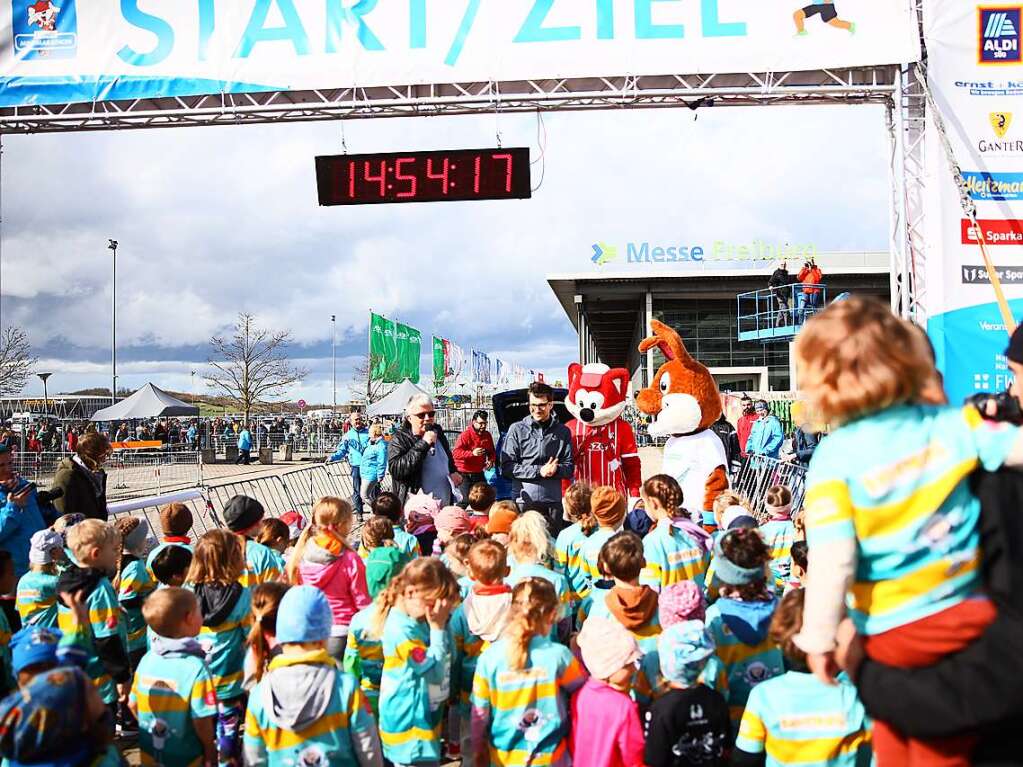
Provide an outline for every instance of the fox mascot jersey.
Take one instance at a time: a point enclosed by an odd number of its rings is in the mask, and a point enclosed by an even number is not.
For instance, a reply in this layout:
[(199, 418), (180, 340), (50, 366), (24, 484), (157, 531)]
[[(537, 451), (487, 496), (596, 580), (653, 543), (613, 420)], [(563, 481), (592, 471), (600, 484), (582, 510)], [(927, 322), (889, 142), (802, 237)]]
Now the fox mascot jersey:
[(716, 527), (713, 514), (713, 501), (728, 488), (726, 453), (722, 441), (710, 428), (722, 415), (721, 397), (716, 383), (709, 370), (690, 355), (676, 331), (653, 319), (650, 325), (654, 335), (643, 340), (638, 348), (642, 354), (655, 347), (660, 349), (667, 361), (657, 371), (651, 385), (637, 394), (637, 408), (655, 418), (647, 430), (652, 437), (668, 437), (664, 450), (662, 471), (676, 479), (682, 488), (684, 506), (705, 529), (711, 530)]
[(630, 376), (626, 369), (610, 369), (606, 364), (571, 364), (568, 370), (569, 382), (568, 398), (564, 404), (574, 419), (566, 425), (572, 433), (576, 481), (586, 481), (594, 485), (606, 485), (614, 487), (624, 495), (638, 497), (641, 484), (641, 466), (633, 430), (630, 424), (621, 417), (625, 408)]

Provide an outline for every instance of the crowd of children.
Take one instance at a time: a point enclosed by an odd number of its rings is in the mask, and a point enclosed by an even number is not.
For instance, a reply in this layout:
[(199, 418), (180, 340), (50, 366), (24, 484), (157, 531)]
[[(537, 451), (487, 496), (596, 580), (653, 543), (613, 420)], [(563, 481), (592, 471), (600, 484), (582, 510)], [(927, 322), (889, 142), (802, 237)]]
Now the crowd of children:
[[(752, 695), (760, 681), (795, 673), (799, 684), (814, 683), (790, 637), (798, 631), (802, 600), (783, 488), (764, 532), (725, 525), (742, 499), (731, 496), (717, 506), (722, 529), (712, 537), (687, 519), (676, 481), (659, 474), (644, 484), (643, 505), (653, 524), (645, 539), (623, 528), (627, 500), (611, 488), (573, 485), (565, 495), (565, 518), (573, 523), (554, 542), (542, 514), (496, 502), (489, 487), (475, 490), (471, 509), (436, 509), (434, 530), (411, 535), (398, 497), (382, 492), (353, 541), (353, 510), (343, 499), (322, 498), (307, 521), (267, 519), (255, 499), (238, 497), (227, 504), (228, 529), (212, 529), (192, 542), (190, 511), (174, 503), (160, 511), (162, 539), (153, 545), (145, 519), (125, 517), (112, 524), (71, 518), (33, 536), (29, 570), (16, 586), (23, 629), (4, 645), (14, 651), (2, 659), (7, 687), (22, 689), (20, 708), (0, 709), (0, 725), (27, 705), (36, 674), (64, 666), (68, 680), (90, 679), (109, 737), (91, 739), (88, 764), (118, 764), (113, 737), (136, 728), (143, 765), (429, 765), (456, 759), (467, 765), (696, 765), (725, 763), (729, 754), (772, 752), (772, 704)], [(869, 732), (853, 689), (846, 683), (832, 695), (836, 706), (847, 703), (854, 729), (840, 734), (867, 745)], [(776, 609), (783, 590), (800, 595), (796, 611)], [(16, 734), (0, 735), (0, 752), (10, 759), (15, 751)], [(423, 528), (421, 499), (418, 512), (412, 527)], [(704, 577), (714, 571), (714, 593)], [(426, 545), (440, 556), (422, 557)]]
[[(267, 518), (257, 500), (238, 495), (224, 508), (225, 529), (211, 529), (192, 542), (190, 510), (174, 503), (160, 511), (161, 539), (153, 547), (144, 518), (124, 518), (110, 524), (69, 514), (32, 537), (28, 570), (15, 585), (23, 628), (13, 635), (0, 611), (0, 686), (13, 693), (0, 702), (0, 754), (11, 764), (115, 765), (122, 762), (113, 740), (137, 728), (142, 765), (313, 767), (320, 765), (548, 765), (680, 767), (684, 765), (967, 765), (975, 737), (966, 732), (934, 742), (903, 738), (894, 727), (869, 719), (850, 678), (836, 666), (836, 645), (850, 646), (854, 624), (866, 656), (895, 667), (925, 666), (973, 641), (995, 617), (979, 586), (978, 504), (965, 481), (973, 467), (1023, 466), (1019, 432), (943, 404), (923, 337), (887, 311), (855, 298), (812, 319), (796, 347), (807, 397), (838, 429), (821, 445), (811, 466), (805, 513), (792, 517), (792, 493), (781, 485), (767, 490), (765, 518), (757, 520), (747, 499), (727, 491), (714, 503), (714, 522), (689, 514), (678, 481), (662, 473), (644, 481), (639, 505), (650, 525), (632, 524), (626, 498), (613, 488), (574, 484), (564, 494), (565, 529), (553, 540), (543, 515), (496, 499), (486, 484), (470, 489), (467, 508), (439, 507), (430, 496), (377, 493), (370, 518), (355, 532), (352, 506), (339, 498), (320, 498), (309, 517)], [(15, 591), (13, 561), (0, 555), (0, 587)], [(895, 432), (906, 444), (881, 446), (880, 439)], [(850, 621), (839, 626), (848, 600)]]

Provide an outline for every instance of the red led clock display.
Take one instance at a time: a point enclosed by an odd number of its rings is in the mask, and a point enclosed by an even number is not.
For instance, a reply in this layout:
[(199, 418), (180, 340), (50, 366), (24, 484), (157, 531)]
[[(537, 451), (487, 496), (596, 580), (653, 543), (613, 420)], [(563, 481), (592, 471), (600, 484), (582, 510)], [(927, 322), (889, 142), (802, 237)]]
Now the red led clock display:
[(321, 206), (387, 203), (511, 199), (531, 198), (529, 148), (489, 149), (323, 156), (315, 157), (319, 202)]

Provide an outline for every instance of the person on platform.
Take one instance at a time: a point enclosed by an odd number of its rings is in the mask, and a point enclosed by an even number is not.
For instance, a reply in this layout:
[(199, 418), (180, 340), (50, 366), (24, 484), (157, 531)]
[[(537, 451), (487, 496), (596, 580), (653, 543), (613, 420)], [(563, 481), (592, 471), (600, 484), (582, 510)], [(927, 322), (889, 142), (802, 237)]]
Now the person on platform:
[(804, 285), (798, 299), (799, 303), (798, 312), (801, 322), (805, 322), (808, 317), (816, 313), (820, 308), (822, 290), (819, 286), (823, 279), (823, 275), (821, 270), (812, 259), (805, 263), (798, 276), (798, 281)]
[(501, 458), (501, 474), (512, 482), (514, 499), (521, 509), (529, 502), (534, 509), (542, 509), (552, 534), (557, 535), (564, 526), (562, 500), (562, 480), (571, 481), (574, 475), (574, 464), (571, 433), (567, 426), (559, 422), (553, 411), (554, 393), (550, 386), (541, 382), (534, 382), (529, 387), (529, 416), (512, 424), (504, 440)]
[(473, 416), (470, 426), (461, 433), (454, 446), (453, 455), (456, 467), (462, 477), (467, 489), (478, 483), (486, 481), (484, 472), (496, 464), (496, 452), (492, 436), (488, 430), (488, 416), (486, 411), (478, 410)]
[(421, 491), (432, 496), (439, 501), (442, 507), (452, 503), (454, 489), (462, 485), (462, 477), (457, 471), (449, 444), (442, 428), (435, 423), (436, 414), (433, 400), (426, 393), (412, 396), (406, 407), (406, 417), (400, 429), (393, 435), (388, 448), (388, 471), (391, 475), (395, 491), (403, 505), (409, 495)]
[(793, 284), (795, 280), (788, 270), (787, 263), (782, 261), (778, 268), (773, 272), (767, 285), (772, 289), (776, 310), (774, 317), (774, 327), (781, 327), (792, 324), (791, 304), (792, 292), (789, 286)]
[(361, 472), (362, 457), (370, 443), (370, 435), (363, 416), (361, 412), (352, 412), (349, 418), (349, 425), (333, 454), (327, 458), (326, 463), (332, 463), (347, 459), (350, 467), (353, 486), (353, 492), (351, 500), (353, 509), (359, 519), (363, 518), (364, 511), (361, 490), (362, 477)]

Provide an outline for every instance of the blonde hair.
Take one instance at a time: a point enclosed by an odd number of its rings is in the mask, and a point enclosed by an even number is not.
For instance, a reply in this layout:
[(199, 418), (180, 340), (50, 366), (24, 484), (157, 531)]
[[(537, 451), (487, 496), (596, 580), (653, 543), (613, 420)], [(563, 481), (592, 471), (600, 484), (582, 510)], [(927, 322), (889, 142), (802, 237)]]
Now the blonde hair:
[(568, 487), (563, 494), (563, 507), (569, 518), (574, 522), (578, 522), (582, 530), (587, 536), (595, 530), (598, 526), (596, 519), (592, 513), (590, 500), (593, 487), (586, 481), (577, 481)]
[(271, 649), (269, 645), (268, 636), (276, 635), (277, 611), (282, 598), (290, 586), (285, 583), (273, 581), (259, 584), (252, 590), (251, 605), (253, 624), (248, 636), (248, 642), (252, 651), (255, 667), (254, 676), (257, 681), (261, 680), (269, 663)]
[(886, 305), (873, 298), (853, 297), (832, 305), (809, 320), (796, 338), (795, 353), (801, 390), (816, 419), (836, 425), (895, 405), (921, 401), (921, 394), (934, 385), (937, 378), (933, 355), (926, 338), (908, 322), (896, 317)]
[(508, 650), (507, 660), (510, 668), (517, 671), (525, 670), (528, 663), (528, 648), (531, 638), (547, 631), (547, 624), (556, 613), (559, 606), (557, 595), (553, 585), (547, 579), (530, 577), (518, 583), (513, 590), (509, 622), (503, 636), (507, 640)]
[(93, 431), (86, 434), (77, 442), (76, 452), (84, 464), (92, 471), (97, 471), (105, 460), (110, 456), (112, 450), (109, 440), (103, 434)]
[(351, 531), (353, 520), (353, 513), (351, 505), (343, 499), (331, 496), (324, 496), (313, 507), (311, 521), (301, 533), (286, 567), (286, 571), (289, 582), (296, 584), (302, 583), (299, 569), (309, 540), (319, 534), (326, 528), (333, 528), (339, 531), (338, 539), (347, 547), (347, 538)]
[(198, 600), (193, 592), (184, 588), (166, 587), (157, 590), (147, 597), (142, 607), (142, 616), (148, 626), (158, 635), (171, 639), (182, 637), (182, 625), (192, 611), (198, 609)]
[(220, 529), (213, 529), (204, 534), (197, 542), (185, 581), (192, 584), (214, 583), (227, 586), (239, 580), (245, 570), (245, 562), (241, 540), (236, 534)]
[(527, 511), (512, 523), (507, 546), (509, 552), (514, 558), (517, 563), (534, 562), (543, 565), (549, 564), (553, 558), (553, 545), (548, 533), (546, 521), (540, 513), (535, 511)]
[(732, 506), (740, 506), (744, 508), (748, 511), (750, 516), (754, 516), (750, 503), (742, 496), (730, 490), (726, 490), (719, 495), (714, 501), (712, 507), (713, 512), (716, 522), (720, 527), (725, 511)]
[(364, 548), (369, 551), (382, 546), (394, 546), (394, 530), (393, 526), (388, 518), (374, 515), (370, 517), (363, 526), (361, 532), (361, 541)]
[(371, 637), (381, 640), (386, 622), (391, 610), (409, 587), (427, 590), (427, 597), (439, 600), (457, 597), (460, 593), (457, 581), (451, 572), (435, 557), (416, 558), (404, 567), (377, 596), (368, 632)]
[(82, 560), (86, 555), (88, 549), (94, 547), (117, 546), (119, 538), (117, 531), (111, 524), (95, 519), (86, 519), (68, 529), (66, 537), (68, 547), (78, 560)]
[(382, 425), (377, 423), (373, 423), (369, 428), (368, 433), (370, 437), (382, 437), (384, 432)]

